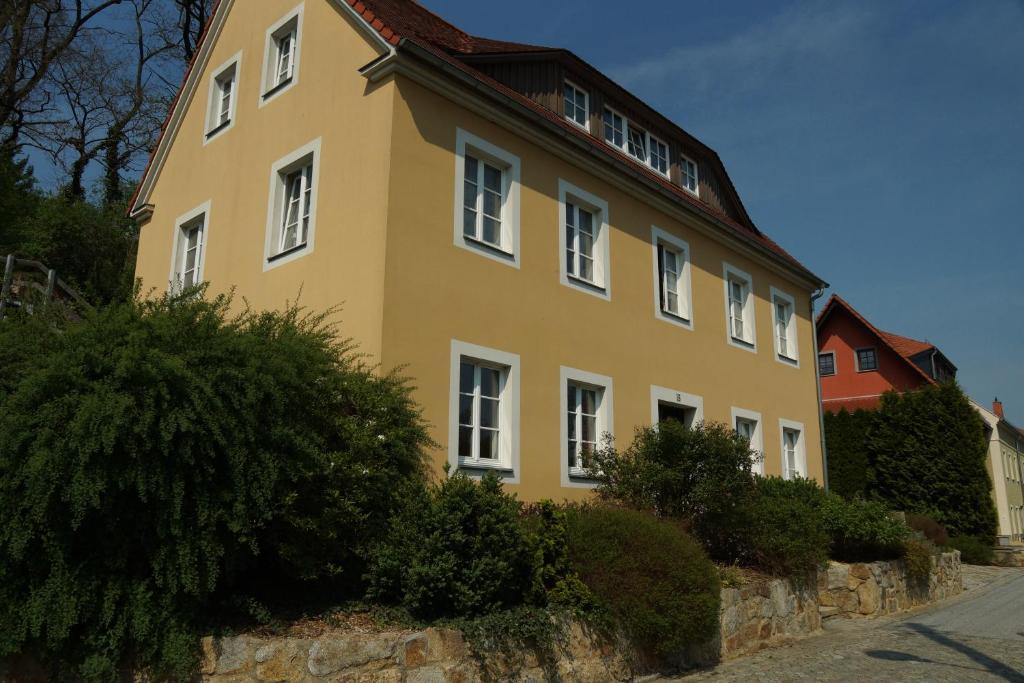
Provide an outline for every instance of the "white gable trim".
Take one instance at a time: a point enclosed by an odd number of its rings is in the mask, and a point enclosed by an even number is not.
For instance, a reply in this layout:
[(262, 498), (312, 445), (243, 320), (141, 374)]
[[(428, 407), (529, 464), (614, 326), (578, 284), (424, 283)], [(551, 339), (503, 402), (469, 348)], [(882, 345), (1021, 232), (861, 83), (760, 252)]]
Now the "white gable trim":
[[(202, 77), (208, 66), (213, 48), (217, 42), (235, 0), (220, 0), (209, 21), (209, 25), (168, 117), (165, 127), (147, 168), (140, 181), (138, 193), (130, 209), (130, 217), (138, 217), (153, 209), (148, 204), (154, 187), (188, 110), (202, 82)], [(344, 0), (329, 0), (352, 18), (355, 26), (379, 48), (382, 55), (394, 52), (394, 48)]]

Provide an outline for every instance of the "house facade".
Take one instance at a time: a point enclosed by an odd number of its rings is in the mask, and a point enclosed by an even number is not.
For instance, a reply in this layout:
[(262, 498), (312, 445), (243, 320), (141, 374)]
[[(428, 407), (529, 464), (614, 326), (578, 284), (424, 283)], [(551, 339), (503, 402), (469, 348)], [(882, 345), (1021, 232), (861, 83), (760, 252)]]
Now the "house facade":
[(988, 451), (987, 468), (993, 483), (993, 496), (998, 518), (998, 545), (1024, 546), (1024, 432), (1006, 420), (1002, 403), (996, 398), (989, 409), (971, 401), (985, 423), (989, 447)]
[(161, 291), (206, 280), (213, 291), (234, 290), (256, 308), (277, 308), (294, 299), (315, 310), (340, 305), (340, 329), (386, 369), (403, 366), (439, 447), (433, 458), (475, 475), (495, 469), (523, 499), (580, 499), (595, 485), (587, 475), (590, 454), (606, 433), (627, 444), (635, 427), (664, 419), (724, 421), (748, 435), (766, 474), (823, 478), (812, 302), (826, 284), (754, 226), (715, 152), (567, 51), (473, 37), (409, 0), (262, 0), (258, 2), (223, 1), (218, 5), (132, 204), (132, 213), (142, 224), (136, 270), (145, 287)]
[(956, 367), (932, 344), (878, 329), (838, 295), (832, 295), (818, 316), (817, 323), (818, 354), (817, 359), (820, 377), (823, 409), (837, 414), (843, 407), (852, 412), (858, 409), (876, 409), (885, 391), (903, 392), (956, 377)]

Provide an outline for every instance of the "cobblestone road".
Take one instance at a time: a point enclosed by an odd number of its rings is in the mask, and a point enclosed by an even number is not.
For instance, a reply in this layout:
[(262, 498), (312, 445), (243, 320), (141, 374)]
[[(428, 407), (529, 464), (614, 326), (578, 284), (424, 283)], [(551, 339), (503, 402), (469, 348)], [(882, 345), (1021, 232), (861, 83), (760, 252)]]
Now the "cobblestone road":
[(870, 620), (828, 620), (823, 634), (721, 665), (714, 669), (671, 680), (687, 683), (702, 681), (729, 682), (821, 681), (826, 682), (869, 681), (1008, 681), (1024, 683), (1024, 570), (965, 567), (965, 593), (937, 605), (907, 614)]

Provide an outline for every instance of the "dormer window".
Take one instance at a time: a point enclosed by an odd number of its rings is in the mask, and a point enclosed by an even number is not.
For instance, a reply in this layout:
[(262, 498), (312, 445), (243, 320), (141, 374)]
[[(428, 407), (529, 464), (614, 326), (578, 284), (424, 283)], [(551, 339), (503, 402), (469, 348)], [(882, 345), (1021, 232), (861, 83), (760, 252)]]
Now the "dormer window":
[(627, 118), (610, 108), (606, 107), (603, 112), (604, 130), (604, 140), (608, 143), (666, 177), (669, 175), (669, 150), (667, 144), (649, 133), (644, 129), (630, 122)]
[(588, 93), (571, 82), (566, 81), (564, 85), (564, 101), (565, 117), (573, 123), (589, 131), (589, 118)]
[(687, 157), (683, 156), (680, 159), (681, 181), (682, 187), (695, 195), (698, 195), (698, 171), (696, 163)]

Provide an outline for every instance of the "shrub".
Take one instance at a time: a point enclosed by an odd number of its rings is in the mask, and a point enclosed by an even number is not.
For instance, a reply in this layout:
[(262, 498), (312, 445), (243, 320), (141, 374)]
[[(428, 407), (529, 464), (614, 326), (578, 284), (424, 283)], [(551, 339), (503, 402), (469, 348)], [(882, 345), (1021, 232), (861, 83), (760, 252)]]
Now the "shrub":
[(946, 528), (930, 517), (926, 515), (912, 513), (907, 515), (907, 523), (910, 528), (920, 533), (928, 540), (937, 546), (946, 546), (949, 540), (949, 536)]
[(948, 543), (948, 547), (959, 550), (961, 554), (961, 561), (966, 564), (979, 565), (992, 565), (994, 558), (994, 550), (993, 543), (987, 539), (970, 536), (950, 536)]
[(534, 556), (527, 536), (519, 521), (521, 503), (504, 491), (497, 475), (488, 472), (478, 484), (459, 471), (437, 485), (410, 493), (405, 504), (394, 516), (382, 541), (373, 548), (368, 574), (370, 598), (400, 605), (417, 617), (426, 619), (480, 615), (519, 605), (528, 599), (534, 586)]
[(621, 454), (608, 447), (597, 455), (599, 491), (601, 498), (639, 509), (653, 510), (658, 516), (686, 518), (713, 557), (729, 561), (736, 560), (742, 546), (742, 535), (749, 525), (749, 501), (753, 492), (752, 455), (747, 440), (723, 424), (705, 423), (688, 428), (672, 420), (660, 424), (657, 429), (649, 427), (638, 428), (630, 446)]
[(886, 392), (868, 435), (867, 446), (872, 458), (870, 489), (873, 496), (886, 501), (893, 509), (927, 513), (933, 510), (936, 518), (953, 535), (970, 535), (986, 538), (995, 537), (996, 517), (991, 494), (991, 481), (986, 468), (987, 447), (982, 420), (960, 388), (953, 381), (901, 394)]
[(875, 412), (861, 410), (851, 413), (844, 408), (837, 414), (824, 412), (824, 428), (828, 459), (829, 491), (848, 499), (867, 496), (867, 491), (870, 460), (866, 446), (866, 436), (875, 417)]
[(57, 667), (54, 677), (111, 680), (126, 654), (181, 681), (192, 666), (197, 633), (229, 599), (270, 598), (274, 588), (294, 598), (328, 586), (341, 591), (359, 589), (363, 550), (385, 527), (403, 482), (421, 479), (427, 435), (406, 387), (394, 376), (378, 376), (365, 367), (321, 317), (291, 307), (282, 313), (228, 315), (229, 298), (203, 299), (200, 292), (110, 306), (61, 331), (25, 325), (22, 340), (12, 328), (4, 330), (4, 341), (39, 350), (19, 360), (18, 378), (0, 398), (0, 615), (0, 656), (33, 649)]
[(568, 518), (570, 508), (559, 506), (548, 500), (523, 508), (522, 524), (532, 555), (532, 581), (530, 602), (540, 605), (549, 604), (553, 607), (571, 612), (582, 617), (590, 617), (595, 605), (593, 596), (572, 569), (568, 551)]
[(932, 565), (932, 557), (935, 553), (935, 547), (931, 542), (914, 539), (908, 539), (905, 544), (903, 555), (910, 583), (918, 587), (927, 587), (929, 583)]
[(747, 554), (757, 565), (770, 572), (782, 575), (799, 574), (818, 568), (828, 560), (829, 536), (822, 519), (821, 509), (824, 499), (824, 492), (814, 481), (802, 479), (786, 480), (774, 477), (765, 478), (757, 477), (756, 482), (756, 493), (751, 506), (753, 524), (749, 530)]
[(677, 523), (660, 520), (647, 513), (623, 509), (592, 507), (572, 511), (569, 518), (569, 554), (573, 567), (582, 580), (609, 611), (628, 637), (644, 651), (659, 657), (677, 654), (689, 645), (707, 642), (717, 633), (720, 590), (717, 571), (701, 547), (679, 528)]
[(827, 495), (822, 504), (822, 520), (831, 539), (831, 558), (845, 562), (867, 562), (900, 557), (909, 530), (904, 523), (893, 517), (884, 504), (876, 501), (866, 501), (859, 499), (845, 500), (836, 495)]

